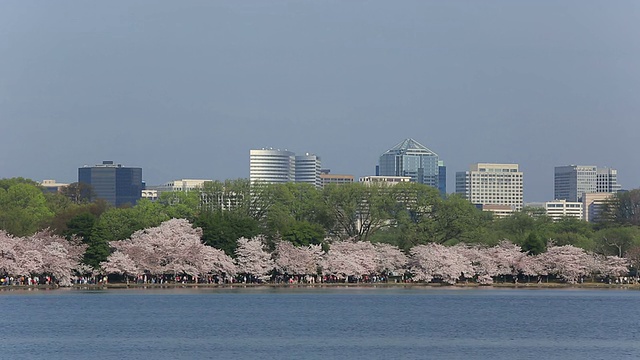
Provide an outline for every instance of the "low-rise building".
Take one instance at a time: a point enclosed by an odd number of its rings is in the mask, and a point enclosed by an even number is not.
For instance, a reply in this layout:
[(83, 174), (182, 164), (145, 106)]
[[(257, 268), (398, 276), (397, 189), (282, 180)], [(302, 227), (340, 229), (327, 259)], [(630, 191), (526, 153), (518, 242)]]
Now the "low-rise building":
[(551, 217), (554, 221), (559, 220), (565, 217), (571, 217), (579, 219), (583, 219), (583, 204), (580, 202), (573, 202), (565, 200), (553, 200), (545, 203), (545, 209), (547, 216)]

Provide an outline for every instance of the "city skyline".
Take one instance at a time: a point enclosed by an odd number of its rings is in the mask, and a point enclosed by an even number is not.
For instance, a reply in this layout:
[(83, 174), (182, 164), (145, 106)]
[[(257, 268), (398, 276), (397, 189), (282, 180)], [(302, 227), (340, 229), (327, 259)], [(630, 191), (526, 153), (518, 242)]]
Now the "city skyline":
[(592, 164), (618, 170), (618, 182), (626, 189), (640, 188), (640, 169), (634, 157), (636, 133), (640, 131), (640, 75), (639, 2), (625, 1), (610, 3), (586, 1), (516, 3), (507, 1), (463, 2), (336, 2), (320, 3), (235, 1), (177, 3), (159, 0), (152, 6), (137, 0), (119, 4), (93, 3), (79, 4), (63, 0), (55, 3), (4, 2), (0, 4), (0, 125), (0, 178), (24, 176), (39, 181), (74, 182), (76, 168), (109, 159), (144, 168), (144, 181), (151, 185), (181, 178), (228, 179), (249, 177), (248, 150), (268, 146), (300, 152), (311, 151), (322, 157), (323, 166), (338, 174), (374, 175), (379, 156), (400, 139), (413, 138), (437, 152), (448, 168), (447, 192), (454, 190), (455, 174), (478, 162), (519, 164), (524, 176), (525, 202), (544, 201), (554, 197), (554, 167), (572, 164)]

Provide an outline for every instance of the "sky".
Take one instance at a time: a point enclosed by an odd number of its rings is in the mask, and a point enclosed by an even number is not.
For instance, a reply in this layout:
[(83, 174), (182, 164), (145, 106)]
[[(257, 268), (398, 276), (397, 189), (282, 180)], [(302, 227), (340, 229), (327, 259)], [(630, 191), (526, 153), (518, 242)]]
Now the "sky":
[(181, 178), (226, 179), (249, 178), (249, 149), (268, 147), (315, 153), (334, 174), (373, 175), (380, 154), (409, 137), (435, 151), (448, 167), (448, 192), (454, 192), (455, 174), (478, 162), (518, 163), (525, 176), (525, 202), (552, 200), (554, 166), (574, 164), (605, 166), (617, 169), (620, 183), (627, 189), (640, 188), (640, 167), (637, 160), (640, 130), (640, 1), (475, 1), (374, 1), (263, 1), (136, 1), (95, 2), (61, 1), (0, 1), (0, 178), (23, 177), (38, 180), (77, 181), (77, 168), (106, 160), (143, 168), (143, 180), (150, 186)]

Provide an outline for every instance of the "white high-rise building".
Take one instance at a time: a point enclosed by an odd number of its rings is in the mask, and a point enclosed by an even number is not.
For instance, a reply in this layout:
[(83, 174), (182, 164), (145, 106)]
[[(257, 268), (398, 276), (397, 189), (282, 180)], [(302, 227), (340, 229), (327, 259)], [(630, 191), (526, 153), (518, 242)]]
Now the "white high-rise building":
[(322, 181), (320, 177), (321, 171), (321, 159), (316, 155), (308, 153), (304, 155), (295, 155), (295, 182), (308, 183), (318, 188), (322, 188)]
[(523, 206), (523, 173), (519, 171), (518, 164), (477, 163), (470, 166), (469, 171), (456, 173), (456, 192), (474, 204), (479, 205), (498, 205), (507, 206), (516, 211), (521, 210)]
[(268, 149), (250, 150), (250, 183), (258, 182), (273, 183), (285, 183), (295, 181), (295, 153), (286, 150)]
[(256, 150), (250, 150), (250, 182), (278, 183), (297, 182), (309, 183), (319, 188), (323, 185), (320, 178), (321, 162), (321, 158), (313, 154), (307, 153), (303, 155), (296, 156), (294, 152), (285, 150), (267, 149), (260, 149)]

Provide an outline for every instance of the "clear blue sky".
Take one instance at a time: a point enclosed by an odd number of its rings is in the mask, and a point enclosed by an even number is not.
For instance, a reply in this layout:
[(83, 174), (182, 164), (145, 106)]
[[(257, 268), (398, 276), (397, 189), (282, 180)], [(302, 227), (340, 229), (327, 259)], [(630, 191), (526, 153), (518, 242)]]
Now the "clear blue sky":
[(476, 162), (516, 162), (525, 173), (525, 201), (545, 201), (553, 197), (553, 166), (575, 164), (617, 167), (624, 188), (640, 188), (640, 167), (637, 160), (640, 123), (640, 3), (636, 1), (272, 1), (133, 1), (109, 2), (65, 1), (0, 1), (0, 177), (23, 177), (71, 182), (77, 180), (77, 168), (107, 160), (143, 168), (144, 179), (150, 186), (179, 178), (247, 178), (250, 148), (270, 147), (317, 153), (332, 172), (371, 175), (381, 153), (410, 136), (438, 153), (448, 168), (448, 190), (452, 192), (455, 173)]

